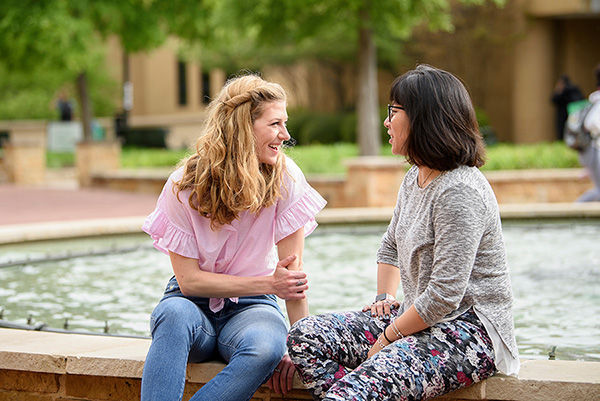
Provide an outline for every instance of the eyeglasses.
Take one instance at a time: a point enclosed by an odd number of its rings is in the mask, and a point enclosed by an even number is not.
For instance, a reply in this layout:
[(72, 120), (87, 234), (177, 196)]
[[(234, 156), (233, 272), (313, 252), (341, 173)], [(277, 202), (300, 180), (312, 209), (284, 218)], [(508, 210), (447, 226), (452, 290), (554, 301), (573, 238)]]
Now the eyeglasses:
[(390, 123), (393, 116), (392, 111), (394, 109), (406, 110), (405, 109), (405, 108), (401, 106), (396, 106), (387, 104), (388, 110), (388, 120)]

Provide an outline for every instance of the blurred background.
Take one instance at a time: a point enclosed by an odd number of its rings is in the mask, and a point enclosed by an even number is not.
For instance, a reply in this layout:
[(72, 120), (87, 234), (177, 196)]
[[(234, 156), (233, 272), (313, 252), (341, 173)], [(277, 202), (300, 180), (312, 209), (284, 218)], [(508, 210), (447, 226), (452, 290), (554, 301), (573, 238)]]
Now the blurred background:
[[(473, 98), (486, 142), (534, 143), (555, 140), (555, 108), (550, 100), (557, 77), (566, 73), (586, 96), (596, 88), (592, 70), (600, 61), (600, 0), (470, 0), (456, 1), (406, 0), (367, 1), (363, 0), (169, 0), (95, 0), (3, 0), (0, 9), (0, 142), (10, 143), (12, 133), (22, 129), (23, 121), (43, 122), (49, 149), (67, 150), (80, 140), (102, 141), (117, 138), (127, 145), (181, 149), (194, 144), (205, 106), (228, 78), (244, 70), (262, 73), (264, 77), (282, 84), (289, 91), (290, 132), (299, 144), (348, 142), (358, 144), (360, 156), (378, 154), (383, 139), (387, 140), (382, 126), (390, 83), (398, 75), (422, 62), (451, 71), (465, 81)], [(76, 122), (70, 132), (59, 120)]]

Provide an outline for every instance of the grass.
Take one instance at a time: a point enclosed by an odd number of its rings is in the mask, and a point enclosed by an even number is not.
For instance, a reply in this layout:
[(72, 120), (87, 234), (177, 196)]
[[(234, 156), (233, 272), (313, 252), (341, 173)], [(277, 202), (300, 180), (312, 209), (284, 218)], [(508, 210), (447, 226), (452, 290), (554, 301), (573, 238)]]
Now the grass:
[[(561, 142), (544, 143), (523, 145), (507, 144), (497, 144), (487, 148), (487, 162), (481, 170), (508, 170), (531, 169), (580, 168), (576, 152)], [(316, 174), (344, 174), (346, 170), (343, 160), (358, 156), (358, 150), (355, 144), (342, 143), (331, 145), (321, 145), (299, 146), (287, 150), (287, 153), (291, 156), (307, 175)], [(126, 168), (172, 167), (189, 154), (189, 150), (171, 150), (155, 148), (134, 148), (126, 147), (122, 149), (121, 167)], [(47, 164), (49, 168), (56, 168), (74, 165), (74, 157), (72, 153), (48, 153)], [(390, 145), (386, 144), (382, 147), (381, 156), (396, 157), (391, 154)]]
[[(532, 169), (575, 168), (581, 167), (578, 161), (577, 153), (561, 142), (544, 143), (522, 145), (508, 144), (497, 144), (487, 148), (487, 161), (481, 170), (509, 170)], [(288, 154), (293, 158), (306, 174), (343, 174), (346, 170), (344, 163), (344, 159), (355, 157), (359, 154), (355, 144), (339, 144), (337, 145), (318, 145), (297, 147), (289, 150)], [(390, 144), (382, 147), (381, 155), (392, 157)]]
[(344, 164), (344, 160), (358, 156), (358, 149), (355, 144), (343, 143), (326, 145), (297, 146), (287, 150), (287, 154), (296, 162), (306, 175), (317, 174), (342, 174), (347, 170)]
[(161, 167), (172, 167), (178, 164), (180, 160), (181, 160), (190, 154), (190, 150), (170, 150), (159, 148), (137, 148), (125, 147), (122, 149), (121, 162), (121, 166), (124, 168), (138, 168)]

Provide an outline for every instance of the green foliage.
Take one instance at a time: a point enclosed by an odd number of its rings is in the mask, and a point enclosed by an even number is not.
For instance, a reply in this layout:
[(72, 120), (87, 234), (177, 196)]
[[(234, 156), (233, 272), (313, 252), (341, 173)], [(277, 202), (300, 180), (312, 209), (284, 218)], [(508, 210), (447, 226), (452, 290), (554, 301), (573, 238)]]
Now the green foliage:
[(358, 149), (355, 144), (343, 143), (337, 143), (330, 145), (324, 145), (320, 144), (305, 146), (297, 146), (286, 151), (290, 156), (299, 166), (306, 175), (315, 174), (335, 174), (343, 175), (347, 169), (344, 164), (344, 160), (358, 156)]
[[(54, 120), (58, 118), (55, 102), (59, 91), (64, 90), (72, 97), (75, 91), (68, 82), (73, 79), (71, 75), (63, 71), (42, 69), (37, 69), (33, 72), (15, 71), (8, 71), (7, 67), (0, 60), (0, 105), (0, 120), (33, 119), (43, 119)], [(113, 116), (116, 108), (115, 101), (118, 97), (118, 85), (107, 74), (105, 69), (98, 65), (88, 72), (88, 78), (90, 94), (94, 107), (94, 111), (97, 116)], [(76, 105), (75, 114), (79, 111)]]
[[(522, 145), (510, 144), (498, 144), (487, 148), (487, 163), (481, 168), (485, 171), (498, 170), (543, 169), (562, 168), (580, 168), (577, 153), (561, 142), (544, 143)], [(297, 146), (287, 152), (307, 174), (343, 174), (346, 170), (343, 160), (358, 156), (358, 150), (356, 144), (342, 143), (331, 145), (321, 145)], [(381, 156), (398, 157), (391, 154), (391, 146), (387, 144), (382, 147)]]
[(75, 157), (73, 152), (47, 152), (46, 163), (48, 168), (54, 168), (73, 167), (75, 163)]
[[(303, 110), (294, 110), (289, 112), (288, 130), (291, 136), (296, 140), (298, 145), (326, 144), (343, 143), (357, 143), (357, 130), (358, 118), (356, 112), (321, 113)], [(387, 116), (387, 107), (380, 108), (379, 119), (382, 123), (379, 125), (381, 138), (384, 143), (388, 142), (389, 136), (383, 122)]]
[[(565, 168), (580, 168), (577, 157), (577, 153), (561, 142), (554, 142), (527, 145), (499, 144), (488, 147), (487, 152), (488, 162), (481, 168), (485, 171), (499, 170), (542, 169)], [(318, 144), (292, 147), (287, 149), (286, 153), (291, 156), (307, 175), (316, 174), (324, 174), (343, 175), (346, 171), (345, 160), (359, 156), (356, 144), (346, 143), (336, 143), (330, 145)], [(173, 168), (184, 158), (191, 154), (192, 150), (174, 150), (151, 148), (123, 147), (122, 152), (121, 164), (123, 168)], [(52, 168), (68, 166), (72, 166), (74, 158), (72, 153), (48, 153), (48, 166)], [(382, 156), (392, 157), (390, 144), (385, 144), (380, 151)]]
[(156, 148), (123, 147), (122, 151), (121, 160), (121, 168), (138, 168), (161, 167), (174, 167), (184, 158), (190, 154), (190, 150), (172, 150)]
[[(341, 114), (306, 113), (298, 119), (301, 121), (290, 131), (299, 145), (326, 144), (331, 144), (343, 141), (340, 129), (344, 116)], [(294, 121), (295, 117), (289, 119)]]
[(2, 0), (0, 4), (0, 95), (1, 104), (0, 119), (50, 118), (56, 114), (49, 105), (57, 90), (69, 82), (74, 82), (79, 73), (86, 73), (93, 110), (97, 115), (110, 115), (114, 113), (117, 86), (108, 77), (105, 60), (105, 40), (114, 35), (120, 38), (123, 48), (128, 52), (135, 52), (154, 48), (162, 44), (170, 34), (185, 34), (188, 38), (198, 37), (205, 25), (202, 17), (206, 14), (201, 2), (186, 0), (152, 1), (144, 0), (42, 0)]
[(41, 70), (33, 74), (17, 71), (9, 73), (6, 66), (0, 60), (0, 103), (2, 106), (0, 109), (0, 120), (23, 119), (49, 119), (55, 116), (55, 112), (51, 103), (53, 96), (67, 78), (65, 75), (58, 72), (52, 72)]
[(162, 148), (166, 147), (166, 138), (168, 130), (164, 128), (127, 128), (119, 132), (119, 137), (123, 140), (123, 144), (128, 147), (155, 148)]
[(6, 0), (0, 3), (0, 52), (3, 56), (3, 62), (12, 70), (34, 71), (44, 68), (56, 70), (62, 70), (72, 73), (88, 70), (97, 60), (98, 36), (89, 19), (81, 18), (85, 2), (51, 0), (45, 1), (28, 1)]
[[(426, 22), (431, 29), (452, 30), (449, 0), (424, 1), (420, 0), (389, 0), (385, 2), (366, 2), (362, 0), (256, 0), (250, 1), (228, 0), (204, 1), (203, 6), (209, 16), (205, 22), (210, 35), (203, 37), (196, 35), (191, 41), (202, 43), (201, 58), (212, 67), (218, 66), (230, 70), (244, 67), (255, 68), (268, 63), (284, 64), (300, 58), (324, 58), (332, 60), (356, 61), (358, 52), (358, 35), (361, 28), (372, 29), (380, 58), (390, 64), (399, 57), (398, 47), (400, 39), (406, 39), (417, 24)], [(366, 20), (361, 18), (361, 12), (371, 16)], [(481, 0), (466, 0), (481, 4)]]
[(487, 161), (481, 170), (508, 170), (531, 169), (570, 168), (575, 168), (580, 167), (576, 151), (572, 150), (563, 142), (553, 142), (549, 143), (528, 144), (520, 145), (502, 143), (487, 147)]

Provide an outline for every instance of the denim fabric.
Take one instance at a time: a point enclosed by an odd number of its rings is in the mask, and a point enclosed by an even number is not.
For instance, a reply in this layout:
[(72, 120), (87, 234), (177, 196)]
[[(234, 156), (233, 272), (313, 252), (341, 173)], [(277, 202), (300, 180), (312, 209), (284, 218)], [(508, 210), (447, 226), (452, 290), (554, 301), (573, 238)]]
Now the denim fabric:
[(250, 297), (240, 297), (238, 303), (226, 299), (223, 309), (216, 313), (209, 310), (209, 298), (185, 297), (181, 292), (175, 278), (171, 278), (163, 297), (151, 315), (152, 342), (145, 363), (142, 379), (142, 401), (158, 400), (163, 401), (182, 400), (187, 362), (194, 363), (219, 359), (227, 362), (227, 366), (195, 394), (189, 401), (209, 400), (214, 401), (249, 400), (260, 385), (267, 381), (286, 351), (287, 326), (284, 316), (276, 302), (274, 294)]

